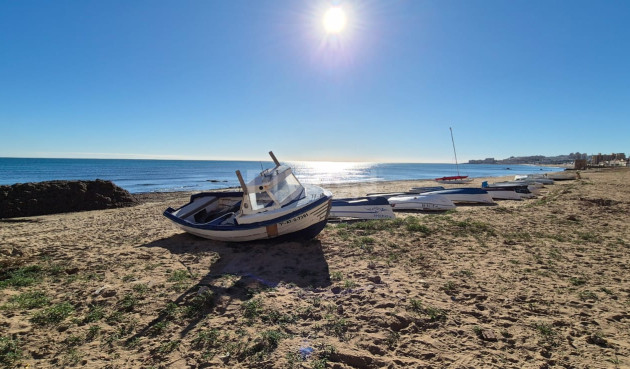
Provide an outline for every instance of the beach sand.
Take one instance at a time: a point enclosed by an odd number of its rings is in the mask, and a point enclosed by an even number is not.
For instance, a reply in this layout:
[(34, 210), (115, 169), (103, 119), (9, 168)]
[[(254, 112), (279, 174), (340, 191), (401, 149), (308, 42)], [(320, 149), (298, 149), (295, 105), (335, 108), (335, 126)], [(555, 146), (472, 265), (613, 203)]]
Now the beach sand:
[[(549, 185), (537, 199), (500, 203), (495, 206), (468, 206), (443, 214), (398, 213), (395, 221), (330, 223), (316, 239), (308, 242), (230, 244), (205, 240), (182, 232), (161, 215), (165, 208), (186, 204), (190, 193), (149, 194), (138, 196), (142, 203), (136, 207), (3, 220), (0, 224), (0, 365), (41, 368), (74, 366), (96, 368), (472, 368), (630, 368), (630, 171), (622, 170), (582, 171), (582, 179)], [(403, 191), (412, 186), (435, 185), (426, 181), (404, 181), (355, 185), (327, 186), (339, 197), (364, 195), (368, 192)]]

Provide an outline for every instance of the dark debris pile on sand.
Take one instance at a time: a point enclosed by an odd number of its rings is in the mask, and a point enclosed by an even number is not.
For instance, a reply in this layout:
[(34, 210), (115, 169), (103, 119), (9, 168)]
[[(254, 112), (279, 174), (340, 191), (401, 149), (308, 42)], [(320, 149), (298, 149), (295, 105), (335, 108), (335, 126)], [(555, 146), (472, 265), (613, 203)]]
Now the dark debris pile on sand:
[(130, 206), (137, 202), (130, 193), (111, 182), (99, 179), (92, 181), (49, 181), (33, 183), (22, 183), (9, 186), (0, 186), (0, 218), (22, 217), (90, 210), (97, 210)]

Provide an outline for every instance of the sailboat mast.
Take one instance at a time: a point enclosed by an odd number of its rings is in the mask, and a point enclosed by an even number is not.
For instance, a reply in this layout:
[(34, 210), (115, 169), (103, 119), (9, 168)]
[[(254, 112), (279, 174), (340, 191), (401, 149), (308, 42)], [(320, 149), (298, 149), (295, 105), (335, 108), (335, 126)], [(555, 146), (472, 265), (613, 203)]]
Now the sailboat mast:
[(458, 176), (460, 176), (456, 151), (453, 136), (452, 129), (450, 126), (449, 128), (451, 135), (452, 142), (455, 158), (456, 165), (457, 171)]

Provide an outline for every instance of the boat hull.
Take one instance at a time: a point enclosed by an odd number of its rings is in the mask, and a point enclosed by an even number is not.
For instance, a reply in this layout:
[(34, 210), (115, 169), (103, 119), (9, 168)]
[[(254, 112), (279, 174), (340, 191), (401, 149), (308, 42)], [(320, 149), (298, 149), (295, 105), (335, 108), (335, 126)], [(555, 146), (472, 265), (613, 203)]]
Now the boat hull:
[(446, 189), (442, 186), (427, 186), (425, 187), (412, 187), (409, 192), (409, 193), (413, 193), (420, 194), (422, 193), (434, 191), (442, 190)]
[(330, 210), (332, 195), (329, 191), (324, 191), (320, 198), (294, 211), (277, 218), (249, 224), (218, 224), (216, 220), (205, 223), (198, 223), (177, 217), (178, 210), (169, 208), (163, 214), (184, 231), (197, 236), (217, 241), (240, 242), (279, 238), (308, 239), (316, 237), (326, 225)]
[(386, 199), (382, 197), (361, 197), (363, 198), (337, 199), (332, 200), (331, 205), (330, 217), (341, 218), (376, 219), (391, 219), (395, 218), (392, 207)]
[(447, 211), (456, 208), (455, 204), (445, 196), (437, 195), (419, 194), (421, 195), (406, 195), (390, 197), (388, 200), (395, 211), (400, 210), (409, 210), (432, 211)]
[(450, 189), (425, 193), (425, 195), (430, 194), (442, 195), (446, 197), (454, 203), (466, 203), (489, 204), (493, 204), (494, 202), (492, 198), (487, 191), (481, 189), (475, 188), (463, 188), (459, 189)]
[(462, 179), (435, 179), (435, 181), (441, 184), (465, 184), (469, 183), (473, 181), (473, 179), (468, 178), (464, 178)]
[(486, 188), (485, 190), (489, 193), (493, 200), (521, 200), (522, 198), (517, 192), (511, 189), (504, 189), (500, 188), (490, 189)]

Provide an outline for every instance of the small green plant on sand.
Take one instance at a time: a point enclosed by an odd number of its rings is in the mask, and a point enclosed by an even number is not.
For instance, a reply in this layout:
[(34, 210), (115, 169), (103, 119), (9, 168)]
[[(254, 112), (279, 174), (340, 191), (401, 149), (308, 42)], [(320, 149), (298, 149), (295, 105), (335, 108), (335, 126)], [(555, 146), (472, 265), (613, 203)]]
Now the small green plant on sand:
[(339, 281), (343, 279), (343, 273), (340, 271), (336, 271), (332, 273), (331, 273), (330, 277), (332, 281)]
[(179, 347), (179, 346), (181, 342), (180, 340), (174, 340), (172, 341), (168, 341), (164, 343), (163, 343), (158, 347), (157, 352), (160, 354), (166, 354), (170, 353)]
[(282, 339), (287, 338), (285, 334), (279, 331), (275, 330), (268, 330), (262, 332), (255, 345), (253, 346), (252, 351), (255, 353), (260, 353), (264, 355), (268, 354), (272, 352), (277, 348), (279, 343)]
[(101, 328), (101, 327), (97, 325), (92, 325), (94, 326), (90, 326), (86, 334), (86, 338), (85, 339), (86, 341), (90, 341), (94, 339), (99, 335)]
[(38, 282), (42, 279), (43, 275), (43, 270), (41, 266), (37, 265), (31, 265), (24, 267), (7, 271), (0, 271), (0, 289), (7, 287), (24, 287), (32, 285)]
[(578, 295), (580, 299), (584, 301), (589, 300), (598, 300), (598, 299), (597, 295), (593, 292), (589, 290), (583, 290), (585, 291), (581, 291)]
[(415, 312), (417, 313), (421, 313), (423, 310), (422, 302), (420, 300), (416, 299), (411, 299), (410, 302), (410, 309)]
[(437, 308), (430, 306), (424, 306), (420, 300), (414, 299), (410, 299), (410, 305), (409, 309), (413, 311), (418, 314), (423, 314), (428, 316), (431, 321), (440, 321), (446, 319), (446, 311), (442, 309)]
[(243, 315), (246, 319), (251, 320), (255, 319), (255, 318), (259, 317), (263, 310), (262, 307), (262, 301), (259, 299), (254, 299), (244, 302), (242, 306)]
[(22, 354), (21, 350), (19, 346), (19, 340), (9, 337), (0, 336), (0, 364), (8, 368), (13, 366), (22, 358)]
[(88, 310), (88, 311), (83, 319), (83, 323), (89, 323), (98, 321), (104, 317), (105, 313), (103, 307), (99, 305), (91, 305)]
[(171, 272), (167, 280), (168, 282), (172, 282), (174, 283), (170, 288), (177, 291), (182, 291), (187, 289), (189, 285), (189, 280), (191, 276), (187, 270), (176, 270)]
[(152, 336), (156, 336), (164, 332), (168, 326), (168, 322), (166, 321), (160, 321), (156, 323), (150, 328), (149, 332)]
[(363, 236), (358, 238), (353, 241), (353, 245), (359, 248), (368, 252), (372, 252), (374, 249), (375, 239), (371, 237), (367, 236)]
[(0, 308), (15, 309), (17, 308), (22, 309), (30, 309), (39, 308), (48, 305), (50, 301), (50, 299), (44, 292), (40, 291), (29, 291), (13, 296), (9, 300), (9, 305), (4, 305)]
[(74, 307), (68, 302), (64, 302), (62, 303), (56, 304), (34, 314), (31, 321), (39, 325), (44, 325), (57, 324), (64, 320), (71, 314), (74, 312)]
[(408, 232), (413, 233), (420, 233), (424, 235), (428, 235), (432, 233), (432, 231), (428, 226), (419, 223), (419, 218), (418, 218), (414, 216), (408, 216), (405, 220), (405, 227)]
[(344, 281), (343, 288), (346, 289), (352, 289), (357, 287), (357, 283), (352, 280), (348, 279)]
[(193, 341), (193, 343), (196, 347), (204, 349), (204, 348), (213, 347), (217, 345), (219, 336), (219, 329), (213, 329), (211, 330), (205, 330), (198, 332), (197, 337)]
[(442, 288), (447, 293), (455, 291), (457, 287), (455, 283), (452, 281), (447, 281)]
[(586, 280), (582, 278), (578, 277), (573, 277), (569, 279), (570, 283), (574, 286), (580, 286), (586, 284)]
[(535, 323), (533, 326), (536, 331), (542, 339), (543, 343), (549, 344), (555, 347), (556, 343), (556, 333), (553, 329), (552, 326), (546, 323)]
[(186, 280), (190, 278), (189, 274), (187, 270), (174, 270), (169, 276), (167, 280), (167, 281), (172, 282), (181, 282)]
[(208, 290), (199, 294), (198, 294), (191, 300), (189, 305), (184, 309), (184, 315), (189, 318), (194, 318), (198, 317), (202, 315), (205, 309), (210, 308), (214, 305), (214, 295), (212, 291)]
[(400, 334), (398, 332), (392, 331), (388, 331), (385, 341), (387, 345), (390, 350), (394, 348), (397, 344), (400, 338)]

